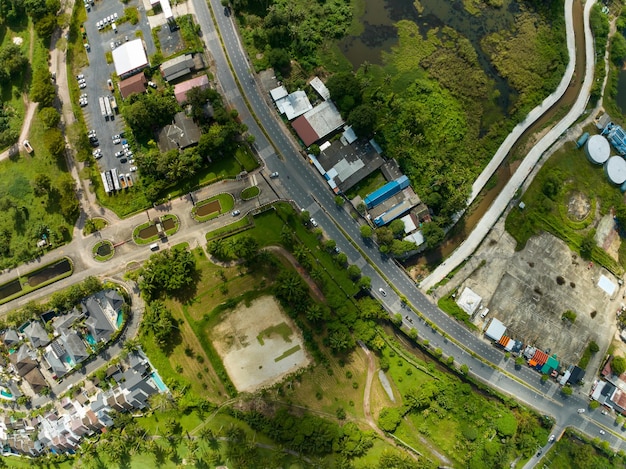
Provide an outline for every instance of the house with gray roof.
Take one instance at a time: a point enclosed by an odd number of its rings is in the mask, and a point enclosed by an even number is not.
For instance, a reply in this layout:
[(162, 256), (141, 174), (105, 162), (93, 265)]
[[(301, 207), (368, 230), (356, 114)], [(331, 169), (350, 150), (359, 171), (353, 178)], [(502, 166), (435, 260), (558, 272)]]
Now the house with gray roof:
[(124, 304), (123, 298), (114, 290), (104, 290), (87, 298), (82, 301), (82, 307), (83, 311), (88, 317), (85, 324), (94, 340), (106, 342), (109, 341), (112, 335), (117, 329), (117, 321), (118, 315), (122, 313), (122, 308)]
[(19, 376), (23, 377), (33, 369), (37, 367), (38, 365), (37, 361), (35, 360), (36, 356), (27, 344), (22, 344), (22, 345), (17, 352), (10, 355), (10, 360), (13, 365), (16, 372)]
[(3, 337), (3, 342), (8, 346), (14, 345), (20, 341), (20, 338), (17, 332), (13, 329), (8, 329), (5, 333)]
[[(57, 355), (55, 351), (49, 347), (46, 350), (43, 355), (44, 360), (48, 364), (50, 373), (52, 374), (53, 378), (58, 379), (64, 376), (67, 372), (67, 368)], [(50, 345), (59, 343), (56, 341)], [(63, 348), (63, 352), (65, 351)]]
[(61, 336), (61, 340), (63, 343), (67, 356), (71, 360), (70, 365), (75, 365), (85, 360), (89, 356), (85, 344), (76, 331), (70, 330), (64, 332)]
[(24, 335), (28, 338), (34, 348), (37, 348), (48, 345), (50, 343), (50, 339), (47, 332), (44, 328), (39, 321), (32, 321), (25, 327), (23, 331)]

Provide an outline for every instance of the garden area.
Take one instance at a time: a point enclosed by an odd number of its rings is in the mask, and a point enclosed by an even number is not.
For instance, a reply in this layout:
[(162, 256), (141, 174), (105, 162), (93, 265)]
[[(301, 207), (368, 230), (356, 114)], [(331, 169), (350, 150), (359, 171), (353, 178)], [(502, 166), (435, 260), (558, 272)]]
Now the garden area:
[(104, 262), (109, 260), (113, 257), (115, 253), (115, 249), (111, 241), (107, 240), (102, 240), (95, 244), (92, 250), (94, 257), (97, 261)]
[(574, 460), (576, 463), (576, 467), (582, 469), (610, 469), (626, 466), (626, 457), (623, 451), (616, 453), (608, 446), (607, 442), (600, 443), (596, 441), (591, 441), (587, 438), (571, 430), (567, 430), (564, 434), (552, 447), (543, 458), (541, 462), (545, 468), (552, 469), (571, 469)]
[(178, 231), (180, 224), (177, 216), (173, 214), (167, 214), (138, 226), (133, 231), (133, 239), (137, 244), (142, 245), (149, 244), (163, 237), (168, 237), (174, 234)]
[(260, 188), (257, 186), (252, 186), (244, 189), (241, 193), (241, 199), (245, 201), (245, 200), (249, 200), (259, 196), (260, 192)]
[(506, 229), (517, 242), (517, 248), (522, 249), (529, 238), (543, 231), (548, 232), (567, 243), (571, 250), (580, 254), (583, 258), (603, 266), (616, 275), (622, 275), (626, 266), (626, 246), (614, 229), (613, 210), (618, 209), (623, 205), (623, 196), (618, 188), (609, 183), (602, 168), (591, 164), (587, 159), (583, 149), (576, 149), (574, 143), (567, 143), (549, 158), (520, 200), (526, 206), (522, 209), (516, 207), (510, 211), (505, 223)]
[(233, 196), (228, 193), (223, 193), (207, 199), (199, 201), (195, 204), (192, 210), (192, 215), (195, 220), (199, 222), (204, 222), (216, 218), (220, 215), (231, 211), (234, 207), (235, 202)]

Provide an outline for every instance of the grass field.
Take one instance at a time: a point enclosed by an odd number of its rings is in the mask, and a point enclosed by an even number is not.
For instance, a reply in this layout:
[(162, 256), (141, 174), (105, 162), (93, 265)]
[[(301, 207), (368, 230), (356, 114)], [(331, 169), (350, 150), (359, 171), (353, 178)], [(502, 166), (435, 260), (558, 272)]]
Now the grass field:
[[(197, 202), (192, 210), (192, 215), (197, 221), (204, 222), (215, 218), (224, 213), (226, 213), (233, 209), (235, 201), (233, 196), (228, 193), (222, 193), (210, 198), (203, 200)], [(210, 205), (212, 205), (207, 214), (202, 211)]]
[[(555, 442), (554, 444), (541, 461), (547, 469), (569, 469), (573, 467), (601, 469), (610, 469), (626, 466), (626, 460), (623, 451), (616, 453), (606, 446), (592, 442), (578, 434), (568, 430), (559, 441)], [(572, 465), (575, 460), (577, 465)]]
[(382, 186), (387, 182), (380, 170), (376, 170), (349, 190), (346, 193), (346, 197), (351, 200), (358, 195), (363, 199), (370, 193)]
[(260, 192), (260, 190), (258, 186), (252, 186), (245, 189), (241, 192), (241, 198), (244, 200), (248, 200), (258, 196)]

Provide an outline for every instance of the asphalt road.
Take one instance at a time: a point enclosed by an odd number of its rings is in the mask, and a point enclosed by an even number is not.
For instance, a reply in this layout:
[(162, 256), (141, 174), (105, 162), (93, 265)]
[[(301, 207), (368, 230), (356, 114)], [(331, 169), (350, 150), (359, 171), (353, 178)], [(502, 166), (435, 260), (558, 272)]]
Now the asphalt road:
[[(541, 383), (539, 374), (525, 367), (517, 371), (513, 364), (504, 359), (504, 354), (479, 335), (473, 333), (437, 308), (426, 295), (421, 292), (401, 268), (392, 260), (380, 254), (374, 244), (363, 241), (360, 235), (358, 223), (344, 210), (335, 205), (333, 195), (320, 175), (307, 163), (278, 120), (275, 111), (267, 103), (257, 86), (235, 30), (232, 18), (225, 16), (219, 0), (210, 0), (224, 46), (241, 87), (251, 108), (272, 141), (272, 145), (250, 114), (226, 60), (206, 3), (201, 0), (192, 0), (200, 26), (216, 64), (218, 80), (228, 101), (237, 108), (250, 133), (255, 136), (255, 144), (267, 167), (267, 172), (278, 171), (280, 175), (276, 188), (312, 214), (330, 238), (335, 239), (339, 248), (348, 256), (349, 262), (358, 265), (372, 280), (372, 290), (375, 294), (383, 287), (388, 295), (380, 298), (392, 315), (398, 312), (410, 320), (409, 325), (415, 325), (421, 337), (427, 338), (446, 355), (453, 356), (458, 366), (465, 363), (477, 378), (535, 408), (541, 412), (555, 417), (561, 426), (572, 425), (592, 437), (600, 437), (600, 424), (607, 432), (604, 437), (616, 450), (626, 445), (622, 438), (609, 433), (607, 418), (597, 411), (578, 416), (576, 409), (588, 405), (588, 397), (576, 395), (562, 398), (556, 383)], [(389, 280), (426, 318), (436, 324), (453, 340), (449, 340), (427, 326), (413, 311), (402, 307), (400, 300), (385, 279)], [(382, 276), (364, 259), (352, 243), (356, 245), (378, 268)], [(471, 351), (500, 369), (495, 369), (470, 355)], [(351, 238), (352, 244), (343, 234)]]

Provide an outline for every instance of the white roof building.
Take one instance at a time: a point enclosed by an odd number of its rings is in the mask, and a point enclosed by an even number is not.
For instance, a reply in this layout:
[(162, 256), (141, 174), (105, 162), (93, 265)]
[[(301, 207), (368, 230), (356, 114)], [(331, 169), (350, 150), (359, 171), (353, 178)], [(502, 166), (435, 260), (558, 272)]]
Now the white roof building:
[(495, 341), (499, 341), (506, 332), (506, 326), (496, 318), (492, 318), (491, 322), (490, 322), (488, 327), (485, 331), (485, 335), (491, 339)]
[(617, 288), (617, 285), (607, 277), (605, 275), (601, 275), (597, 285), (600, 288), (611, 297), (612, 297), (615, 292)]
[(149, 65), (149, 63), (144, 48), (143, 43), (141, 39), (137, 39), (124, 43), (112, 51), (113, 60), (115, 66), (116, 74), (121, 78), (131, 75), (139, 71)]
[(325, 100), (331, 99), (330, 98), (330, 92), (323, 82), (322, 82), (320, 78), (316, 76), (309, 83), (316, 92)]
[(476, 293), (468, 287), (465, 287), (461, 295), (456, 300), (457, 304), (470, 316), (474, 314), (479, 307), (483, 299)]
[(298, 90), (292, 93), (275, 100), (275, 103), (280, 113), (285, 115), (289, 121), (290, 121), (300, 116), (313, 108), (305, 92), (301, 90)]

